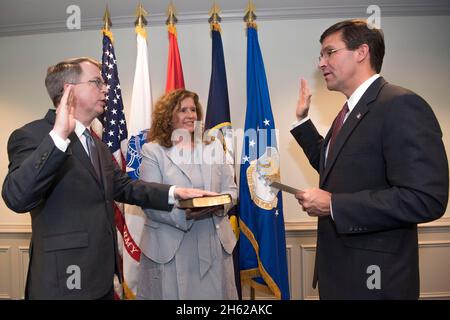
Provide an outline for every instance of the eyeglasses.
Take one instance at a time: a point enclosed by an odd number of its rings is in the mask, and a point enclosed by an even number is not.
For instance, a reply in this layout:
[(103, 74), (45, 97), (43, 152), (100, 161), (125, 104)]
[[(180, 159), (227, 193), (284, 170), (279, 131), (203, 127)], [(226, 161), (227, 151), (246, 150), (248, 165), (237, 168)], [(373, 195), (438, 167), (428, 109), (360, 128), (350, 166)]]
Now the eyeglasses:
[(345, 49), (347, 48), (345, 47), (341, 47), (343, 48), (333, 49), (330, 48), (320, 52), (320, 54), (318, 58), (319, 63), (322, 59), (328, 60), (332, 54), (340, 50)]
[(70, 83), (69, 84), (75, 85), (87, 83), (91, 83), (95, 84), (98, 89), (101, 90), (102, 90), (103, 86), (106, 86), (106, 83), (102, 80), (98, 78), (96, 79), (89, 80), (84, 82)]

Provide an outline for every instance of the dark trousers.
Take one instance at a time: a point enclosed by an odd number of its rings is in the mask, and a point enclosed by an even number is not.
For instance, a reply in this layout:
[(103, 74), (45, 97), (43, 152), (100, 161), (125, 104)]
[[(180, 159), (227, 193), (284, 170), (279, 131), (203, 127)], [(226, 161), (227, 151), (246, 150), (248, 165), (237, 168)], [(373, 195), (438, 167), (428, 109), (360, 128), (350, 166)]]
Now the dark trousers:
[(103, 296), (97, 299), (98, 300), (114, 300), (114, 287), (112, 286), (110, 290)]

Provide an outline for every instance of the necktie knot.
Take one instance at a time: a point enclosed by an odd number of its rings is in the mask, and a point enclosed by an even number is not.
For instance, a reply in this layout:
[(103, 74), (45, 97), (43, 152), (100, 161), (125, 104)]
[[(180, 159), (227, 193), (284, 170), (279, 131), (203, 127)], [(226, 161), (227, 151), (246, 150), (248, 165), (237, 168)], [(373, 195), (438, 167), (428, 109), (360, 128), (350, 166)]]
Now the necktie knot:
[(348, 103), (346, 102), (343, 107), (341, 111), (342, 113), (343, 111), (344, 115), (348, 113), (349, 111)]
[(89, 129), (87, 127), (83, 133), (84, 136), (88, 139), (92, 139), (92, 136)]

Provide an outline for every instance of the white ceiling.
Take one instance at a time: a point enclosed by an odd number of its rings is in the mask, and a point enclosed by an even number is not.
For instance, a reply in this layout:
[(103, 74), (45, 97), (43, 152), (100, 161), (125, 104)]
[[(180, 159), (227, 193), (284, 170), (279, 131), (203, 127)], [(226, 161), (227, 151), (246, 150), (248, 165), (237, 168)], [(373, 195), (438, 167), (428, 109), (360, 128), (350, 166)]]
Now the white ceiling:
[[(66, 19), (70, 16), (65, 12), (69, 5), (79, 5), (81, 12), (81, 25), (83, 29), (99, 29), (102, 25), (102, 18), (107, 2), (109, 7), (114, 28), (132, 27), (135, 19), (134, 14), (138, 1), (119, 0), (0, 0), (0, 36), (6, 36), (66, 31)], [(368, 16), (366, 10), (369, 5), (375, 4), (380, 7), (382, 16), (444, 15), (450, 15), (450, 0), (353, 0), (255, 0), (257, 19), (286, 19), (339, 17), (359, 17)], [(209, 11), (212, 5), (213, 0), (174, 0), (173, 2), (176, 7), (179, 23), (189, 23), (207, 21)], [(248, 0), (216, 0), (221, 7), (223, 21), (233, 21), (242, 19)], [(150, 25), (156, 25), (165, 23), (167, 7), (170, 1), (152, 0), (142, 0), (143, 7), (149, 12), (148, 20)]]

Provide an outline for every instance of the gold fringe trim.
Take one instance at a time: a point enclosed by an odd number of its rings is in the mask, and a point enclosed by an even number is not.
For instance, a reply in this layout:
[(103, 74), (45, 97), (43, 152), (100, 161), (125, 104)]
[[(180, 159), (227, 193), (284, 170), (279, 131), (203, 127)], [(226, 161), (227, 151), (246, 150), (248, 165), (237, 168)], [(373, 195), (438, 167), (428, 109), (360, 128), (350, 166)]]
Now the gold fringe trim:
[(135, 294), (132, 291), (128, 286), (124, 280), (123, 285), (124, 295), (126, 300), (135, 300), (136, 298)]
[(219, 23), (211, 23), (211, 31), (216, 31), (221, 32), (221, 27)]
[(169, 33), (171, 33), (176, 37), (177, 37), (177, 33), (175, 25), (169, 24), (167, 27)]
[(247, 22), (247, 28), (253, 28), (257, 30), (257, 23), (255, 22)]
[(258, 268), (254, 268), (252, 269), (242, 270), (240, 271), (241, 279), (246, 281), (251, 279), (252, 278), (259, 277), (261, 276), (260, 272)]
[(113, 44), (114, 43), (114, 39), (113, 34), (110, 30), (102, 29), (103, 34), (107, 36), (110, 40)]
[(140, 35), (144, 38), (147, 39), (147, 33), (145, 29), (146, 28), (144, 28), (140, 26), (136, 26), (135, 28), (135, 32)]
[(221, 123), (209, 129), (208, 128), (209, 132), (210, 132), (214, 130), (217, 130), (227, 126), (232, 126), (232, 123), (230, 122), (225, 122)]
[(229, 218), (229, 219), (233, 232), (235, 235), (237, 240), (239, 240), (239, 237), (240, 231), (239, 229), (237, 217), (234, 215)]
[(270, 290), (268, 286), (266, 285), (261, 284), (253, 280), (253, 278), (258, 277), (262, 276), (261, 275), (258, 269), (248, 269), (250, 270), (245, 270), (240, 272), (241, 278), (241, 283), (248, 286), (253, 288), (257, 291), (267, 294), (271, 295), (275, 294)]
[(248, 284), (249, 286), (254, 288), (255, 290), (266, 294), (273, 295), (273, 292), (265, 285), (263, 285), (253, 280), (250, 280)]
[[(259, 254), (259, 246), (252, 232), (240, 218), (239, 221), (239, 225), (240, 229), (251, 243), (254, 249), (255, 253), (257, 257), (258, 265), (258, 269), (254, 269), (244, 270), (241, 271), (241, 280), (245, 281), (249, 281), (253, 278), (257, 276), (261, 276), (266, 283), (268, 287), (271, 292), (277, 299), (281, 300), (281, 292), (277, 285), (265, 269), (260, 259)], [(259, 287), (265, 285), (257, 284), (260, 286), (256, 287), (254, 286), (255, 289), (259, 289)]]

